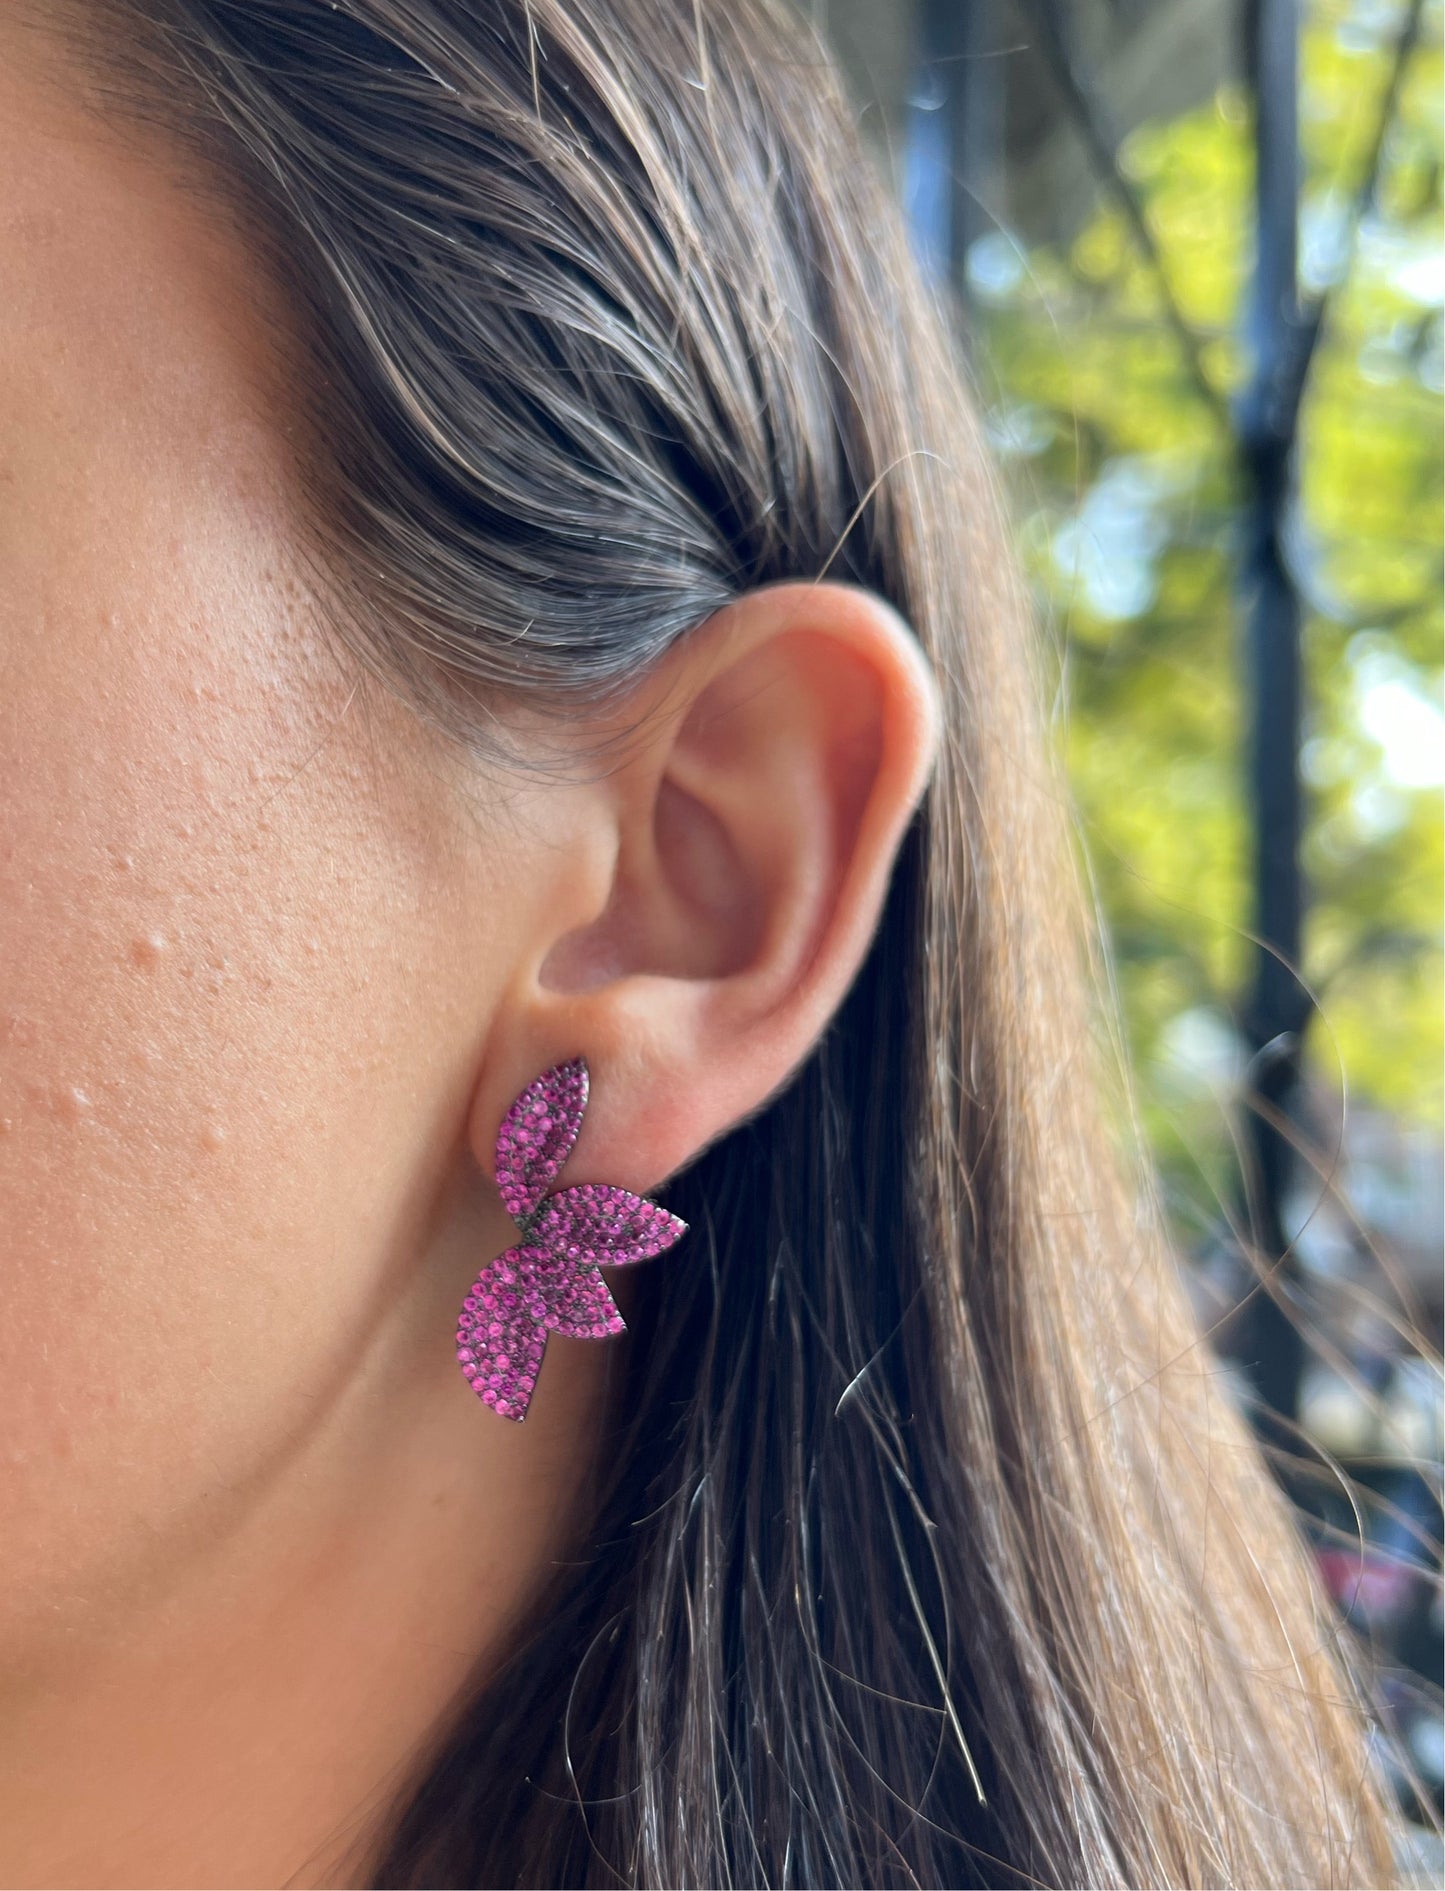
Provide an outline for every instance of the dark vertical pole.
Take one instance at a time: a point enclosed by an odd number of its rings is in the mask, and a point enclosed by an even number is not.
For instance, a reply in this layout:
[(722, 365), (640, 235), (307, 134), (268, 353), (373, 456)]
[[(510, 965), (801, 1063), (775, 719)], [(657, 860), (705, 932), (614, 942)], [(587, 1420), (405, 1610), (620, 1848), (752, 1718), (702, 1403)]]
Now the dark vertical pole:
[(996, 201), (997, 172), (1002, 145), (1005, 93), (1009, 67), (994, 47), (999, 33), (999, 0), (930, 0), (933, 46), (949, 77), (952, 208), (952, 280), (955, 288), (966, 289), (964, 266), (970, 244), (991, 227), (989, 211), (999, 214), (1002, 208)]
[[(1300, 962), (1304, 901), (1300, 853), (1302, 802), (1299, 764), (1302, 706), (1301, 609), (1284, 550), (1293, 501), (1297, 403), (1291, 398), (1302, 328), (1295, 255), (1300, 163), (1297, 125), (1298, 0), (1243, 0), (1246, 66), (1254, 100), (1257, 254), (1245, 328), (1253, 371), (1237, 412), (1245, 494), (1239, 588), (1250, 716), (1248, 774), (1253, 826), (1254, 929), (1259, 939), (1244, 1020), (1253, 1056), (1251, 1073), (1257, 1107), (1251, 1125), (1247, 1207), (1259, 1259), (1286, 1291), (1295, 1267), (1287, 1254), (1282, 1202), (1292, 1166), (1289, 1144), (1270, 1119), (1287, 1118), (1294, 1107), (1308, 1002), (1295, 971)], [(1236, 1332), (1242, 1360), (1266, 1406), (1292, 1419), (1296, 1409), (1303, 1346), (1296, 1328), (1268, 1294), (1258, 1293)]]
[(923, 259), (954, 292), (965, 289), (964, 264), (968, 246), (986, 224), (977, 199), (991, 186), (1001, 132), (1003, 71), (1000, 61), (989, 59), (990, 35), (995, 29), (996, 0), (922, 0), (918, 8), (918, 66), (913, 97), (908, 203), (916, 244)]

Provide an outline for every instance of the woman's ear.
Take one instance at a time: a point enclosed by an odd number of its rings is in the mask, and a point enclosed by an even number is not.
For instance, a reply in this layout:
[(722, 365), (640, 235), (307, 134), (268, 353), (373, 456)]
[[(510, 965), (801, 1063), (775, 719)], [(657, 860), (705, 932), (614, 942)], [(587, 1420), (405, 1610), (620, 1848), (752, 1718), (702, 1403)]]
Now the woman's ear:
[(826, 1026), (860, 967), (878, 920), (898, 846), (930, 774), (939, 727), (935, 688), (915, 639), (893, 610), (872, 594), (833, 583), (791, 583), (749, 593), (675, 646), (628, 705), (621, 759), (584, 782), (585, 813), (541, 867), (557, 886), (529, 907), (536, 920), (494, 1031), (474, 1106), (471, 1147), (489, 1171), (498, 1121), (513, 1095), (548, 1065), (580, 1053), (593, 1070), (592, 1100), (567, 1180), (605, 1179), (644, 1194), (763, 1103), (793, 1072)]

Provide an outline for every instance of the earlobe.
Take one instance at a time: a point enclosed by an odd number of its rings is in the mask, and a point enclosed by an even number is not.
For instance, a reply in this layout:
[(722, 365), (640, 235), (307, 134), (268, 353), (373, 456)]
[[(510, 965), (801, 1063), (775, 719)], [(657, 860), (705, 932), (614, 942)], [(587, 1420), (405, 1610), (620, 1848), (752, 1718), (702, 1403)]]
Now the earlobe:
[(603, 911), (548, 943), (518, 1026), (533, 1051), (529, 1070), (575, 1050), (604, 1080), (575, 1157), (578, 1179), (603, 1178), (643, 1195), (763, 1103), (804, 1059), (853, 981), (875, 929), (899, 844), (928, 779), (938, 721), (933, 682), (911, 632), (882, 600), (842, 585), (798, 583), (754, 592), (721, 612), (668, 654), (639, 706), (638, 736), (619, 767), (596, 788), (613, 853), (612, 883)]

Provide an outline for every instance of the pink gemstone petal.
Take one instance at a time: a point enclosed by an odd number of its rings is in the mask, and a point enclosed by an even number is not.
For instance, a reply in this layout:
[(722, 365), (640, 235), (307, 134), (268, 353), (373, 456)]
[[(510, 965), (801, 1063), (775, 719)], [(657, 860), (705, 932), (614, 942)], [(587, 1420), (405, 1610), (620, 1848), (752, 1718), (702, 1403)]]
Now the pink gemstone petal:
[(686, 1224), (655, 1203), (612, 1185), (584, 1184), (547, 1196), (547, 1188), (565, 1163), (577, 1139), (588, 1097), (589, 1079), (586, 1061), (579, 1057), (543, 1073), (512, 1103), (499, 1130), (496, 1152), (497, 1184), (506, 1208), (522, 1226), (528, 1239), (482, 1269), (459, 1311), (456, 1339), (458, 1367), (476, 1395), (500, 1415), (520, 1421), (527, 1413), (550, 1329), (577, 1338), (599, 1338), (624, 1331), (626, 1326), (598, 1268), (646, 1260), (672, 1246), (686, 1231)]
[(512, 1103), (502, 1121), (496, 1145), (496, 1181), (506, 1209), (516, 1219), (533, 1212), (570, 1154), (580, 1129), (588, 1097), (589, 1077), (586, 1061), (580, 1057), (554, 1067), (532, 1082)]
[(586, 1184), (559, 1191), (547, 1200), (531, 1229), (531, 1240), (559, 1258), (582, 1264), (623, 1265), (647, 1259), (672, 1246), (686, 1232), (687, 1224), (653, 1202), (611, 1185)]
[(571, 1338), (600, 1338), (625, 1332), (625, 1323), (605, 1282), (595, 1266), (579, 1267), (576, 1262), (559, 1260), (550, 1258), (545, 1290), (547, 1309), (543, 1322), (547, 1328)]
[(547, 1337), (540, 1321), (545, 1309), (540, 1283), (553, 1264), (550, 1257), (537, 1248), (513, 1248), (485, 1267), (472, 1285), (459, 1316), (457, 1335), (457, 1363), (476, 1396), (503, 1416), (519, 1421), (525, 1417), (533, 1392)]

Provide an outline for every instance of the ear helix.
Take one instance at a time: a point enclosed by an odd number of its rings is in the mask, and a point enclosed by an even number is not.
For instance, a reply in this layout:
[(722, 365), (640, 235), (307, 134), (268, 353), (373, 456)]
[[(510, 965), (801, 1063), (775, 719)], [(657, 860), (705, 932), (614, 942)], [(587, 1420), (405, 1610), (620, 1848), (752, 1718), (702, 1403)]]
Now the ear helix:
[(481, 1270), (463, 1302), (456, 1333), (459, 1369), (481, 1401), (502, 1416), (521, 1422), (533, 1396), (549, 1330), (574, 1338), (599, 1338), (624, 1331), (624, 1323), (598, 1266), (622, 1266), (653, 1257), (677, 1242), (687, 1225), (655, 1203), (614, 1185), (587, 1184), (546, 1193), (575, 1145), (589, 1096), (589, 1070), (580, 1056), (545, 1071), (515, 1099), (502, 1119), (496, 1147), (496, 1176), (503, 1203), (516, 1222), (522, 1239)]

